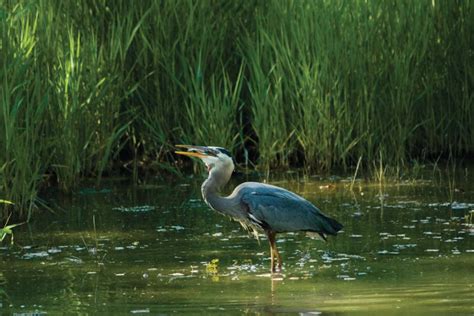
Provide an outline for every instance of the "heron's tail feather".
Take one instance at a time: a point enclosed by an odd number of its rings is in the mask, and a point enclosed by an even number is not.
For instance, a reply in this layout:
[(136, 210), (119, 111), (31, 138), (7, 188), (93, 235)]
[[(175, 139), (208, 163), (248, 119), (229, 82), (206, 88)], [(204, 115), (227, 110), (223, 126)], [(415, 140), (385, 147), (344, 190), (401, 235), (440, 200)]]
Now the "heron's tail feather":
[(328, 234), (332, 235), (336, 235), (338, 231), (340, 231), (344, 226), (336, 220), (332, 218), (325, 216), (325, 221), (324, 225), (325, 231), (322, 232)]

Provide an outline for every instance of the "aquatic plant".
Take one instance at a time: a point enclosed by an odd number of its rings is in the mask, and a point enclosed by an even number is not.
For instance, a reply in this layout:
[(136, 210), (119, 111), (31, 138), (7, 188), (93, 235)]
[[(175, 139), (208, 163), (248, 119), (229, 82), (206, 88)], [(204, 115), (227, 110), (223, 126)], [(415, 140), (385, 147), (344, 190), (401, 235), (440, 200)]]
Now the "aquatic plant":
[(210, 261), (211, 262), (206, 263), (206, 272), (211, 275), (216, 275), (218, 272), (219, 263), (219, 259), (215, 258)]
[[(13, 230), (11, 230), (15, 227), (25, 224), (26, 223), (22, 223), (12, 224), (8, 225), (8, 224), (11, 214), (10, 215), (7, 219), (5, 224), (3, 228), (0, 228), (0, 243), (3, 242), (3, 241), (7, 235), (10, 235), (10, 241), (12, 245), (14, 241)], [(0, 203), (3, 203), (1, 202), (5, 200), (1, 200)], [(8, 202), (10, 201), (5, 201)]]
[(21, 223), (17, 224), (6, 225), (2, 228), (0, 228), (0, 242), (3, 242), (4, 238), (8, 235), (12, 236), (11, 237), (11, 244), (13, 244), (13, 233), (12, 229), (17, 226), (24, 224), (25, 223)]

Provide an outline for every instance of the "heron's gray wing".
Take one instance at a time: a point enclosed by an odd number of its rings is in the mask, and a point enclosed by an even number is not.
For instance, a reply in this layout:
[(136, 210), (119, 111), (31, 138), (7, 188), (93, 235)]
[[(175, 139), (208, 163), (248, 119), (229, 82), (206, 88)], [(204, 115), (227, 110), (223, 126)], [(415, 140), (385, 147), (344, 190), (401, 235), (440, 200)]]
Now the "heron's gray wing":
[(301, 231), (312, 231), (327, 234), (335, 235), (342, 227), (338, 222), (322, 213), (318, 208), (308, 201), (300, 196), (285, 189), (270, 185), (260, 183), (246, 182), (238, 187), (241, 202), (247, 207), (250, 219), (261, 226), (264, 229), (269, 229), (276, 232)]

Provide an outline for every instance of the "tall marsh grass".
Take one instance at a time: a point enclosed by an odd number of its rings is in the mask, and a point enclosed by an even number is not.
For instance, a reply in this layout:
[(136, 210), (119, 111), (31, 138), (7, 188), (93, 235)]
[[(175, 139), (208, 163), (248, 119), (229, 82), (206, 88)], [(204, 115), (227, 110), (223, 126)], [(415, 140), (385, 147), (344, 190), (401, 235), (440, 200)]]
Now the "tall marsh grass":
[(125, 1), (20, 1), (0, 0), (0, 199), (12, 200), (16, 206), (5, 205), (4, 218), (15, 208), (19, 216), (28, 216), (41, 201), (38, 197), (43, 186), (54, 184), (66, 192), (73, 191), (83, 177), (97, 177), (126, 169), (137, 181), (141, 172), (156, 173), (172, 169), (174, 158), (169, 152), (175, 142), (226, 146), (236, 152), (247, 151), (252, 162), (260, 168), (302, 166), (309, 170), (328, 170), (358, 167), (376, 172), (381, 164), (403, 169), (415, 158), (421, 160), (449, 153), (458, 156), (474, 153), (473, 58), (473, 7), (471, 1), (332, 1), (326, 0), (278, 1)]

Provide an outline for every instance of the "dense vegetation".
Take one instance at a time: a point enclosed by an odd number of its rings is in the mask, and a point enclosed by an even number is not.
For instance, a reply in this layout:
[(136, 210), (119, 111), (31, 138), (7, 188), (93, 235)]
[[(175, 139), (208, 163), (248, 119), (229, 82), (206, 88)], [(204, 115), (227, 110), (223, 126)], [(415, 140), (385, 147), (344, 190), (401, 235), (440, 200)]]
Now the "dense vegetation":
[(448, 153), (458, 156), (474, 152), (473, 59), (473, 1), (335, 1), (331, 0), (271, 1), (94, 1), (0, 0), (0, 199), (14, 201), (20, 214), (28, 214), (39, 201), (38, 192), (44, 184), (53, 183), (68, 192), (84, 177), (100, 177), (121, 167), (137, 178), (138, 171), (154, 173), (173, 168), (172, 146), (177, 143), (214, 144), (232, 149), (240, 161), (260, 167), (304, 166), (313, 170), (353, 167), (360, 159), (366, 170), (379, 163), (402, 167), (414, 159), (422, 160)]

